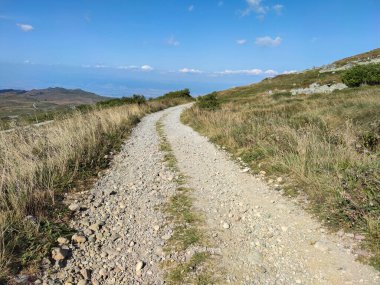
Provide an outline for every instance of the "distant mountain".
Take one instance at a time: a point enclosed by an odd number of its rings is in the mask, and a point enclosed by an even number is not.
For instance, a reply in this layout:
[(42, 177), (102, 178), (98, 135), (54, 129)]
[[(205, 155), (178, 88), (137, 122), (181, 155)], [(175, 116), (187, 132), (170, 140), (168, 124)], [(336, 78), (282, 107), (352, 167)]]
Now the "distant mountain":
[(100, 96), (94, 93), (84, 91), (80, 89), (68, 89), (56, 87), (55, 88), (39, 89), (35, 89), (28, 91), (22, 90), (6, 89), (0, 90), (0, 117), (13, 116), (24, 114), (31, 114), (37, 111), (47, 111), (55, 109), (61, 109), (86, 104), (94, 104), (98, 102), (110, 99), (111, 98)]

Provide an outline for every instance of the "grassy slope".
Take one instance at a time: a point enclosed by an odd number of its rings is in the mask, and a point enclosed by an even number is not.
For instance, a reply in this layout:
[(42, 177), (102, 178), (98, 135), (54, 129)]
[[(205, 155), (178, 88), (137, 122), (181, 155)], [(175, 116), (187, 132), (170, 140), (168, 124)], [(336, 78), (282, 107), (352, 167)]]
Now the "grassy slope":
[[(79, 89), (51, 88), (45, 89), (37, 89), (29, 91), (21, 92), (17, 90), (10, 90), (0, 93), (0, 118), (11, 116), (25, 116), (29, 115), (34, 116), (40, 116), (45, 113), (51, 111), (60, 111), (67, 109), (71, 106), (76, 106), (84, 104), (93, 104), (110, 98), (97, 95), (93, 93), (84, 91)], [(36, 110), (34, 106), (38, 107)]]
[(338, 73), (329, 73), (319, 74), (318, 70), (311, 70), (301, 74), (283, 75), (252, 85), (219, 92), (218, 96), (221, 103), (221, 109), (214, 111), (202, 110), (195, 106), (183, 115), (183, 120), (218, 144), (222, 145), (249, 164), (256, 171), (267, 171), (268, 178), (280, 176), (285, 178), (284, 190), (289, 195), (306, 194), (311, 205), (310, 209), (328, 225), (335, 229), (343, 229), (364, 234), (366, 238), (365, 246), (372, 254), (370, 261), (375, 267), (380, 268), (380, 158), (380, 86), (348, 89), (327, 94), (321, 94), (290, 96), (289, 89), (296, 87), (304, 87), (314, 82), (340, 81)]
[(190, 101), (187, 99), (175, 98), (170, 100), (155, 100), (140, 105), (132, 104), (108, 108), (96, 108), (82, 113), (78, 111), (67, 115), (51, 124), (38, 128), (22, 128), (10, 133), (0, 133), (0, 170), (1, 174), (0, 187), (0, 284), (4, 284), (6, 277), (17, 272), (21, 268), (35, 264), (41, 258), (47, 254), (58, 237), (71, 233), (65, 222), (69, 217), (67, 211), (61, 202), (65, 193), (90, 181), (100, 170), (108, 165), (105, 155), (117, 151), (131, 129), (144, 114)]

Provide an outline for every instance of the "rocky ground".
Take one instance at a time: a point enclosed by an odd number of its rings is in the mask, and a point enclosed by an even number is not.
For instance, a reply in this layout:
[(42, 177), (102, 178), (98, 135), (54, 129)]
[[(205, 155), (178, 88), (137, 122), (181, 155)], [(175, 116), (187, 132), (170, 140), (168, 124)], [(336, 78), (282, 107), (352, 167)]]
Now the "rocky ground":
[(179, 106), (147, 116), (135, 129), (119, 154), (115, 156), (111, 167), (91, 190), (69, 198), (70, 209), (76, 213), (71, 226), (78, 232), (69, 240), (61, 239), (52, 253), (55, 265), (46, 260), (44, 274), (35, 284), (164, 284), (163, 261), (171, 258), (170, 254), (165, 254), (163, 249), (173, 230), (160, 208), (176, 191), (175, 175), (164, 163), (155, 124), (161, 118), (164, 125), (164, 130), (175, 154), (181, 172), (187, 176), (187, 181), (193, 189), (196, 210), (204, 216), (210, 244), (221, 255), (213, 269), (218, 277), (217, 284), (380, 284), (379, 274), (373, 269), (355, 261), (354, 247), (363, 237), (346, 234), (342, 232), (338, 235), (329, 234), (324, 228), (292, 200), (287, 199), (280, 193), (282, 178), (277, 179), (275, 187), (268, 186), (261, 177), (252, 176), (248, 169), (231, 160), (227, 154), (188, 127), (180, 123), (180, 114), (186, 106)]
[(49, 284), (163, 284), (163, 275), (160, 269), (160, 262), (166, 258), (163, 249), (165, 242), (170, 236), (172, 231), (159, 208), (175, 191), (176, 186), (172, 172), (164, 165), (162, 153), (159, 149), (159, 139), (155, 129), (155, 123), (163, 113), (155, 113), (144, 118), (140, 124), (135, 129), (119, 154), (115, 156), (111, 167), (106, 175), (99, 180), (95, 187), (88, 192), (80, 193), (75, 200), (68, 201), (70, 210), (76, 211), (76, 216), (71, 225), (77, 232), (70, 240), (60, 239), (60, 245), (53, 252), (53, 258), (57, 260), (55, 265), (46, 264), (47, 269), (41, 279), (36, 282)]

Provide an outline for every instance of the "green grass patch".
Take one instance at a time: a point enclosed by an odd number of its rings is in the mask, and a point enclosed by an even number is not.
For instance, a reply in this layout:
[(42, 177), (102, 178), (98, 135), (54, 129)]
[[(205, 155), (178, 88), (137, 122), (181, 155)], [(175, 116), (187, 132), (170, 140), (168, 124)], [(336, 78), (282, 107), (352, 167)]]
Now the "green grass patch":
[[(203, 246), (206, 240), (205, 235), (201, 229), (201, 225), (203, 221), (200, 215), (193, 210), (193, 199), (191, 195), (192, 189), (183, 186), (179, 186), (176, 190), (176, 192), (162, 208), (163, 212), (166, 213), (168, 220), (174, 224), (174, 230), (172, 235), (163, 249), (167, 252), (173, 252), (185, 255), (188, 249), (193, 246)], [(167, 271), (165, 278), (167, 284), (214, 284), (213, 278), (210, 269), (211, 259), (209, 253), (194, 253), (190, 260), (186, 262), (164, 262), (164, 267)], [(168, 166), (176, 174), (178, 186), (186, 184), (186, 178), (179, 170), (176, 159), (164, 131), (164, 126), (161, 118), (156, 124), (156, 130), (160, 138), (160, 148), (164, 153), (164, 160)]]

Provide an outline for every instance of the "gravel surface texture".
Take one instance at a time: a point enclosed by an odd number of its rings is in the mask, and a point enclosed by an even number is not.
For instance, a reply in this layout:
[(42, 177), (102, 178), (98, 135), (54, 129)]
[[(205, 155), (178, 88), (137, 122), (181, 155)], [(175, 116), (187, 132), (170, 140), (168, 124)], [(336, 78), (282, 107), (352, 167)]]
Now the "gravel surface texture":
[(265, 183), (262, 177), (252, 175), (238, 163), (231, 160), (228, 154), (211, 143), (205, 138), (180, 122), (180, 114), (190, 104), (172, 108), (146, 116), (133, 131), (120, 153), (115, 156), (109, 169), (91, 190), (68, 197), (69, 209), (76, 213), (71, 225), (77, 232), (70, 240), (61, 239), (52, 253), (55, 264), (45, 258), (45, 271), (36, 284), (164, 284), (164, 274), (161, 263), (171, 257), (162, 251), (173, 230), (160, 208), (176, 191), (175, 175), (165, 164), (159, 146), (160, 141), (156, 131), (156, 123), (161, 117), (167, 138), (177, 159), (180, 171), (187, 176), (187, 181), (193, 189), (194, 203), (196, 210), (205, 217), (205, 223), (211, 246), (221, 254), (213, 270), (220, 278), (218, 283), (226, 284), (380, 284), (379, 274), (372, 268), (355, 261), (353, 236), (330, 234), (294, 201), (287, 198)]
[(226, 283), (242, 284), (380, 284), (379, 275), (374, 269), (355, 261), (355, 256), (352, 252), (354, 244), (349, 236), (340, 237), (330, 234), (313, 218), (292, 200), (285, 197), (265, 183), (261, 177), (250, 175), (249, 170), (232, 161), (226, 152), (219, 149), (205, 138), (180, 122), (180, 115), (186, 106), (179, 106), (169, 111), (164, 121), (166, 132), (182, 172), (189, 176), (188, 181), (191, 187), (195, 190), (194, 195), (196, 199), (195, 205), (205, 216), (208, 229), (215, 238), (214, 243), (222, 252), (221, 270), (226, 273), (225, 279)]

